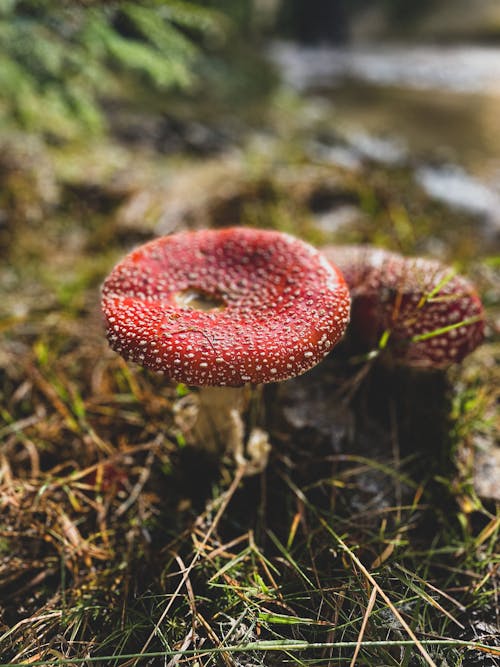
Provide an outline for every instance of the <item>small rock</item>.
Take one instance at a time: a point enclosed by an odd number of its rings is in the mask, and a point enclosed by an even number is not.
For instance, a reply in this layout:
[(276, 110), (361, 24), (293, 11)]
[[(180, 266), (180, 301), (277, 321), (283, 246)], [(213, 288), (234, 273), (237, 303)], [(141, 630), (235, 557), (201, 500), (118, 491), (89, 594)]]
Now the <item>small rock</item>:
[(487, 450), (477, 450), (474, 463), (474, 486), (477, 494), (480, 498), (497, 501), (500, 501), (500, 447), (492, 444)]

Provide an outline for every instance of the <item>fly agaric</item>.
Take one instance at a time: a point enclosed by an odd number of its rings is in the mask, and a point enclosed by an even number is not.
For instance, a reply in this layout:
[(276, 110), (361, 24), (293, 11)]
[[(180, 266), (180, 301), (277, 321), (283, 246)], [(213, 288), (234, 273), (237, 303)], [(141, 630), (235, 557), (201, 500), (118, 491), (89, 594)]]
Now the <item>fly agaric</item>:
[[(300, 240), (279, 232), (246, 228), (229, 228), (220, 230), (187, 231), (154, 240), (134, 250), (115, 267), (103, 284), (102, 304), (110, 346), (124, 357), (185, 384), (202, 387), (239, 387), (248, 383), (267, 383), (287, 379), (305, 372), (327, 355), (344, 332), (349, 318), (350, 297), (342, 275), (314, 248)], [(205, 415), (199, 414), (201, 436), (207, 445), (209, 425), (215, 437), (228, 438), (234, 430), (241, 432), (241, 416), (235, 428), (234, 408), (241, 402), (235, 391), (231, 397), (214, 398), (214, 390), (205, 389), (199, 393)]]
[(483, 306), (475, 289), (464, 277), (457, 275), (453, 269), (433, 260), (422, 258), (409, 258), (393, 252), (367, 246), (326, 246), (323, 251), (328, 260), (340, 268), (349, 287), (352, 300), (351, 322), (349, 329), (350, 337), (367, 348), (386, 347), (390, 350), (393, 359), (411, 366), (434, 368), (444, 368), (460, 361), (477, 347), (483, 339), (485, 322)]

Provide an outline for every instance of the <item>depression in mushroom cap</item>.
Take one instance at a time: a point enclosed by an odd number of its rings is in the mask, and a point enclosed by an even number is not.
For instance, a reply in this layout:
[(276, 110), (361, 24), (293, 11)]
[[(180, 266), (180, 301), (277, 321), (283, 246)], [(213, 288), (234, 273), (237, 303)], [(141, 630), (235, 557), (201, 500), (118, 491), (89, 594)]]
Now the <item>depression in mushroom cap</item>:
[(103, 285), (102, 303), (110, 346), (125, 358), (190, 385), (219, 385), (238, 386), (248, 382), (257, 383), (284, 380), (307, 371), (328, 354), (345, 330), (349, 317), (349, 294), (342, 275), (311, 246), (289, 235), (274, 231), (243, 228), (231, 228), (222, 230), (203, 230), (180, 233), (151, 241), (127, 255), (112, 271)]

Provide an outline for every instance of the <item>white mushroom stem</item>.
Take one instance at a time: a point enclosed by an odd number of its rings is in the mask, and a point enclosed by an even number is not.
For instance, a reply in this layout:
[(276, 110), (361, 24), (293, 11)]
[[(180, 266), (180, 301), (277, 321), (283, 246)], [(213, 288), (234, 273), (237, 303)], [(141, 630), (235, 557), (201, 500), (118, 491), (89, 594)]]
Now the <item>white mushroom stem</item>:
[(200, 388), (196, 394), (198, 401), (198, 412), (193, 432), (197, 444), (207, 451), (214, 452), (226, 451), (234, 441), (243, 440), (244, 434), (244, 427), (241, 415), (245, 405), (245, 387), (235, 388), (212, 386)]
[(213, 453), (226, 453), (233, 457), (237, 465), (244, 465), (246, 474), (255, 474), (262, 471), (267, 463), (270, 446), (267, 433), (261, 429), (256, 427), (250, 429), (246, 444), (245, 440), (245, 425), (242, 416), (249, 401), (249, 394), (253, 389), (247, 385), (239, 388), (211, 386), (200, 388), (197, 394), (198, 400), (198, 407), (196, 420), (193, 429), (193, 434), (196, 444)]

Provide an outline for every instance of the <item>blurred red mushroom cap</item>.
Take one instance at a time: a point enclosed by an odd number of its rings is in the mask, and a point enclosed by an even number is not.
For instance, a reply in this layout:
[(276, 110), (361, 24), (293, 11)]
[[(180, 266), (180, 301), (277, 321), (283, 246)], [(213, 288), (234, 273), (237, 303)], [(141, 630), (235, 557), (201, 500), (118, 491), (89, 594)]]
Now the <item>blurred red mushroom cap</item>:
[(180, 233), (149, 242), (127, 255), (112, 271), (103, 284), (102, 303), (110, 346), (125, 358), (190, 385), (241, 385), (247, 382), (262, 383), (287, 379), (307, 371), (329, 353), (344, 331), (348, 322), (350, 301), (347, 287), (340, 273), (314, 248), (300, 240), (279, 232), (244, 228), (231, 228), (222, 230), (203, 230)]
[(484, 336), (484, 310), (477, 292), (468, 280), (456, 274), (453, 269), (433, 260), (422, 258), (408, 258), (392, 252), (367, 246), (328, 246), (322, 250), (326, 257), (340, 268), (350, 289), (352, 301), (350, 335), (366, 346), (376, 347), (383, 335), (388, 335), (388, 346), (394, 358), (409, 365), (441, 368), (460, 361), (480, 344)]

